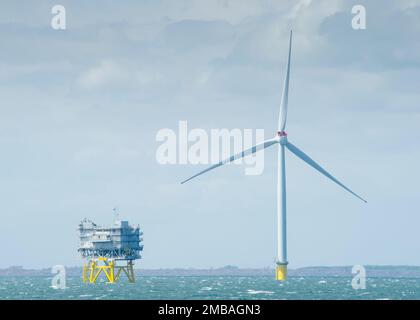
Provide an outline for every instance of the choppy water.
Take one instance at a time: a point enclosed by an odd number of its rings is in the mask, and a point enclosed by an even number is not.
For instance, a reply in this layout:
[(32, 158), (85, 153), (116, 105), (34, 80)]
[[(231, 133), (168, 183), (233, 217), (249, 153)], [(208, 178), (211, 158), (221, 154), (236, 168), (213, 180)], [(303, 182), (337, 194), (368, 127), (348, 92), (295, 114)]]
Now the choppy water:
[(351, 279), (339, 277), (291, 277), (284, 283), (276, 282), (272, 277), (266, 276), (244, 277), (237, 276), (209, 277), (188, 276), (154, 277), (148, 276), (138, 278), (136, 283), (132, 284), (124, 281), (114, 284), (108, 284), (104, 282), (93, 284), (84, 284), (79, 277), (68, 277), (66, 289), (52, 289), (51, 284), (51, 278), (45, 277), (0, 277), (0, 299), (155, 299), (420, 299), (420, 278), (373, 278), (367, 279), (365, 290), (354, 290), (351, 285)]

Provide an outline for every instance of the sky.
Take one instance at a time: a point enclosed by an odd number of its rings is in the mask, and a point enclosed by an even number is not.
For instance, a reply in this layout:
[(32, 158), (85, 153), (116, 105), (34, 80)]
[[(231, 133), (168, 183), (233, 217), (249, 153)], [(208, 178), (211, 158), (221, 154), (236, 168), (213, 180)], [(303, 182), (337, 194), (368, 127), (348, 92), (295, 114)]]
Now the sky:
[[(78, 251), (78, 223), (85, 217), (105, 226), (114, 220), (113, 208), (118, 206), (121, 217), (141, 226), (144, 233), (144, 253), (137, 267), (150, 268), (194, 267), (205, 268), (232, 265), (243, 267), (273, 267), (276, 255), (276, 151), (268, 149), (264, 155), (265, 172), (256, 176), (245, 175), (243, 166), (235, 165), (220, 168), (184, 185), (178, 183), (205, 167), (201, 165), (161, 165), (156, 161), (157, 133), (164, 128), (177, 130), (179, 121), (187, 120), (190, 128), (264, 129), (268, 139), (276, 130), (287, 53), (289, 29), (294, 29), (287, 129), (289, 139), (348, 186), (368, 200), (365, 204), (347, 193), (289, 153), (286, 158), (287, 174), (288, 259), (290, 268), (325, 265), (420, 265), (419, 203), (420, 157), (420, 42), (420, 0), (389, 1), (377, 0), (354, 1), (192, 0), (94, 1), (59, 1), (66, 9), (66, 30), (54, 30), (51, 26), (53, 1), (7, 1), (0, 3), (0, 170), (2, 267), (14, 265), (36, 268), (59, 264), (73, 266), (82, 264)], [(351, 23), (355, 3), (366, 7), (366, 30), (353, 30)]]

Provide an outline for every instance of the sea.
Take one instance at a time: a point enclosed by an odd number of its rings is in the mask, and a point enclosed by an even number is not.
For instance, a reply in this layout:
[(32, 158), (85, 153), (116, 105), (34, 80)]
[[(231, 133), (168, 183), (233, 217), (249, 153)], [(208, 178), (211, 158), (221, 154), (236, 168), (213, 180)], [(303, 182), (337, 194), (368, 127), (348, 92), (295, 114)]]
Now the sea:
[(284, 282), (276, 282), (272, 276), (148, 276), (138, 277), (136, 283), (129, 283), (126, 279), (122, 279), (117, 283), (110, 284), (101, 279), (96, 284), (89, 284), (83, 283), (80, 277), (68, 277), (65, 282), (66, 287), (61, 289), (52, 287), (52, 278), (43, 276), (0, 276), (0, 299), (22, 299), (26, 300), (49, 299), (101, 300), (130, 299), (185, 299), (189, 300), (210, 299), (268, 299), (272, 300), (289, 299), (295, 300), (304, 299), (319, 299), (338, 300), (345, 299), (382, 300), (405, 299), (420, 299), (420, 278), (367, 278), (364, 288), (354, 289), (351, 277), (318, 277), (314, 276), (302, 277), (290, 277)]

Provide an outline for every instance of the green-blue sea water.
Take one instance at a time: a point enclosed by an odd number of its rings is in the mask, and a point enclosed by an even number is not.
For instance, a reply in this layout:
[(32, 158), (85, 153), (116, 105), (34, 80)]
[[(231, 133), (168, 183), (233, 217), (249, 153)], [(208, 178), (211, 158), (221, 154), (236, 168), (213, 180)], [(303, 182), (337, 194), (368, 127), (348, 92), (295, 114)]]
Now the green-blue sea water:
[(38, 276), (28, 277), (10, 277), (2, 276), (0, 280), (0, 299), (141, 299), (420, 299), (420, 278), (367, 278), (366, 283), (366, 288), (357, 290), (353, 289), (350, 278), (338, 277), (291, 277), (285, 282), (281, 283), (268, 276), (252, 276), (248, 277), (236, 276), (182, 276), (156, 277), (150, 276), (138, 277), (136, 283), (128, 283), (125, 279), (113, 284), (106, 283), (102, 280), (95, 284), (84, 284), (79, 277), (67, 277), (65, 289), (54, 289), (51, 285), (51, 278)]

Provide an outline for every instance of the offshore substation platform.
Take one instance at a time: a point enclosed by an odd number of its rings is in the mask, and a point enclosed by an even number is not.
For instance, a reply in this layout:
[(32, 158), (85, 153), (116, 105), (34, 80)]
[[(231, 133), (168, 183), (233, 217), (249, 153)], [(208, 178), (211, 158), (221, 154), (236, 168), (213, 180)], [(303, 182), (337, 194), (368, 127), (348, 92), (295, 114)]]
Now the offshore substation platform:
[(141, 258), (140, 252), (143, 250), (142, 239), (142, 232), (139, 226), (132, 226), (126, 221), (117, 219), (111, 227), (102, 227), (85, 218), (79, 223), (80, 245), (78, 250), (84, 260), (83, 271), (83, 282), (88, 283), (95, 283), (102, 272), (105, 275), (109, 283), (115, 283), (119, 279), (122, 272), (126, 274), (129, 282), (134, 283), (135, 277), (133, 267), (133, 261)]

